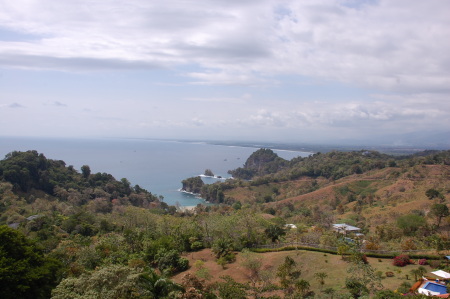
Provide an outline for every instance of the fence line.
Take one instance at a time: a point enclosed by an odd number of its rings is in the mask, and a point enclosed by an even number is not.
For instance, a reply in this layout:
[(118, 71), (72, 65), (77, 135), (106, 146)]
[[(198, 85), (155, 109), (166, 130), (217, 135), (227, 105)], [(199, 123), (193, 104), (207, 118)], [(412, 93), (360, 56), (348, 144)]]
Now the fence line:
[[(280, 248), (290, 246), (298, 246), (314, 248), (321, 249), (325, 249), (335, 251), (337, 251), (337, 247), (330, 246), (326, 246), (319, 244), (306, 243), (296, 242), (291, 242), (289, 243), (274, 243), (262, 245), (255, 244), (251, 247), (254, 248)], [(398, 250), (394, 251), (392, 250), (373, 250), (365, 249), (361, 248), (360, 251), (363, 252), (371, 253), (388, 254), (393, 254), (401, 252), (402, 253), (408, 253), (423, 252), (430, 251), (430, 249), (408, 250)]]

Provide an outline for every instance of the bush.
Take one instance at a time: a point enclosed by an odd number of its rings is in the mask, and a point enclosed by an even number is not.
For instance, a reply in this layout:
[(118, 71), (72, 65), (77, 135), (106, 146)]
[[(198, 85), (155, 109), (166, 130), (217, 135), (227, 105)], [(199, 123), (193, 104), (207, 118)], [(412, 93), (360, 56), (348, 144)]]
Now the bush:
[(189, 267), (189, 260), (185, 258), (180, 258), (178, 262), (178, 271), (184, 271), (188, 269)]
[(369, 263), (366, 255), (364, 253), (361, 257), (361, 261), (365, 264), (368, 264)]
[(405, 294), (403, 293), (408, 293), (412, 285), (408, 282), (404, 282), (399, 286), (400, 287), (396, 290), (400, 293)]
[(191, 250), (196, 251), (197, 251), (203, 248), (203, 243), (199, 241), (194, 241), (191, 245)]
[(155, 257), (157, 264), (158, 269), (163, 273), (168, 273), (169, 275), (186, 270), (189, 266), (189, 261), (185, 258), (181, 258), (177, 250), (172, 250), (160, 249)]
[(437, 260), (433, 260), (435, 261), (430, 261), (430, 265), (432, 268), (436, 268), (440, 267), (441, 263), (441, 261)]
[(420, 259), (418, 263), (420, 265), (427, 265), (428, 263), (426, 259)]
[(393, 264), (394, 266), (403, 267), (409, 264), (410, 264), (410, 259), (408, 255), (398, 255), (400, 256), (396, 256), (393, 260)]

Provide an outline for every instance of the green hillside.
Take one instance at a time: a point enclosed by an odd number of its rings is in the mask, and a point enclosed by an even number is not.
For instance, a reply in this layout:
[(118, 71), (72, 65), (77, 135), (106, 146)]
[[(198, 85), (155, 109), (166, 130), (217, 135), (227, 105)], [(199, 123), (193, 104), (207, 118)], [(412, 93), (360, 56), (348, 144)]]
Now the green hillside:
[[(160, 201), (157, 196), (123, 178), (118, 180), (106, 173), (91, 173), (88, 165), (77, 170), (61, 161), (52, 160), (35, 151), (13, 152), (0, 162), (0, 245), (0, 286), (2, 298), (23, 297), (52, 298), (173, 298), (330, 298), (325, 291), (328, 287), (337, 299), (368, 295), (378, 298), (395, 298), (393, 292), (380, 293), (382, 285), (392, 291), (412, 283), (412, 270), (419, 269), (418, 264), (404, 268), (392, 266), (392, 257), (406, 250), (414, 262), (424, 258), (428, 273), (431, 269), (448, 267), (441, 257), (450, 254), (450, 220), (448, 206), (450, 187), (450, 151), (426, 152), (412, 156), (394, 157), (370, 151), (346, 152), (333, 152), (285, 161), (266, 148), (253, 153), (241, 170), (231, 171), (236, 178), (207, 186), (194, 178), (184, 180), (182, 185), (218, 204), (211, 206), (199, 206), (192, 210), (179, 210)], [(282, 254), (250, 253), (244, 248), (256, 248), (265, 245), (283, 247), (282, 243), (298, 243)], [(348, 240), (332, 229), (332, 224), (344, 222), (361, 228), (362, 236), (347, 235)], [(19, 265), (30, 253), (29, 248), (33, 248), (36, 269)], [(324, 289), (320, 281), (321, 271), (340, 277), (327, 277)], [(312, 243), (316, 254), (310, 255), (308, 249)], [(16, 243), (14, 251), (3, 244)], [(393, 272), (395, 279), (387, 278), (385, 272)], [(286, 224), (294, 224), (296, 228), (287, 229)], [(27, 279), (17, 280), (6, 277), (21, 277)], [(376, 257), (368, 260), (364, 255)]]

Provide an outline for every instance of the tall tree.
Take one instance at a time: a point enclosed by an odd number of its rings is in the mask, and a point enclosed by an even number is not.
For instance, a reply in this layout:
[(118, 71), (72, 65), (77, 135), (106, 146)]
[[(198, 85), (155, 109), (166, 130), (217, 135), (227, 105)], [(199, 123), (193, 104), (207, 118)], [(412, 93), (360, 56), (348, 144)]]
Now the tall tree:
[(439, 228), (441, 223), (442, 218), (449, 216), (450, 214), (449, 208), (444, 204), (433, 204), (430, 209), (430, 215), (436, 217), (436, 224), (437, 228)]
[(49, 298), (51, 290), (57, 283), (58, 271), (61, 267), (60, 263), (56, 260), (45, 257), (42, 250), (32, 241), (28, 239), (21, 233), (6, 226), (0, 226), (0, 290), (1, 298)]
[(350, 292), (354, 298), (358, 298), (363, 294), (376, 291), (382, 289), (381, 279), (376, 275), (374, 269), (369, 263), (365, 262), (365, 259), (362, 253), (354, 245), (350, 250), (350, 265), (347, 270), (350, 275), (346, 280), (346, 287)]
[(294, 292), (295, 284), (298, 280), (302, 272), (298, 269), (297, 264), (290, 256), (287, 256), (282, 264), (278, 267), (277, 271), (276, 276), (280, 278), (280, 283), (282, 288), (283, 288), (286, 295), (290, 295)]
[(89, 166), (88, 165), (84, 165), (81, 167), (81, 171), (84, 178), (88, 178), (90, 176), (91, 172), (91, 170)]

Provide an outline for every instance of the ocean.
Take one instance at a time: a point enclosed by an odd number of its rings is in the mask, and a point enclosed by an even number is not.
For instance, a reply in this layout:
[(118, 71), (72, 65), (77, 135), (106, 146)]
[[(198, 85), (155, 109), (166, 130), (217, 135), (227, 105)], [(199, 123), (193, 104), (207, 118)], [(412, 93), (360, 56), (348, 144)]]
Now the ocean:
[[(204, 200), (193, 195), (178, 191), (182, 186), (181, 181), (186, 178), (203, 174), (206, 169), (211, 169), (215, 175), (229, 178), (228, 170), (243, 166), (246, 160), (257, 148), (233, 146), (215, 145), (204, 143), (139, 139), (59, 139), (0, 137), (0, 156), (3, 157), (10, 152), (17, 151), (35, 150), (45, 155), (48, 159), (61, 160), (65, 161), (67, 166), (72, 164), (79, 172), (82, 165), (89, 165), (92, 173), (103, 172), (112, 174), (116, 179), (127, 178), (133, 186), (138, 185), (157, 195), (162, 195), (165, 202), (171, 205), (194, 206), (200, 203), (204, 203)], [(295, 151), (273, 150), (281, 157), (289, 160), (298, 156), (306, 157), (312, 153)], [(202, 179), (207, 183), (213, 183), (216, 179), (206, 177)]]

